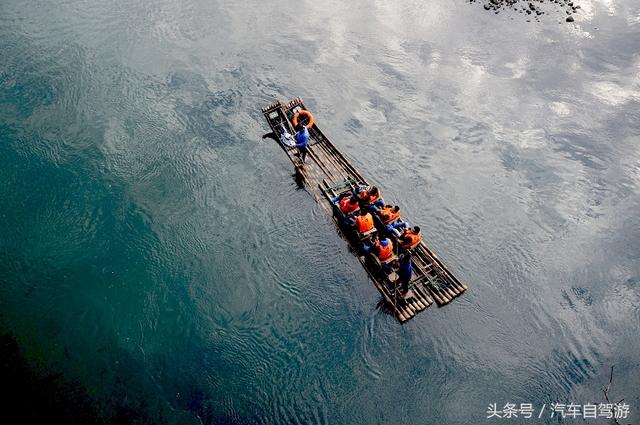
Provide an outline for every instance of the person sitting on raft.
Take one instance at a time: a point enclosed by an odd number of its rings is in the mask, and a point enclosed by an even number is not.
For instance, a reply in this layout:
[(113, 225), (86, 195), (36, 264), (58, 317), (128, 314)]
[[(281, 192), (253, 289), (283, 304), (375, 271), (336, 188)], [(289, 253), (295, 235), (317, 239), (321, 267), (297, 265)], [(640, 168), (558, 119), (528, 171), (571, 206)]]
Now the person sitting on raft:
[(308, 142), (310, 137), (309, 133), (307, 129), (303, 124), (298, 124), (297, 131), (294, 137), (296, 142), (295, 146), (298, 148), (299, 153), (302, 163), (305, 162), (308, 151)]
[(387, 225), (386, 228), (389, 233), (393, 233), (398, 237), (403, 248), (407, 249), (412, 248), (418, 244), (422, 240), (422, 236), (419, 226), (409, 226), (407, 222), (401, 222), (397, 221)]
[(362, 191), (358, 193), (358, 197), (360, 198), (362, 205), (366, 207), (370, 205), (374, 205), (380, 207), (384, 207), (384, 201), (381, 199), (379, 189), (373, 185), (369, 190)]
[(370, 212), (366, 211), (365, 209), (361, 209), (360, 214), (355, 220), (355, 227), (358, 233), (362, 235), (374, 229), (374, 223), (373, 218)]
[(351, 196), (349, 197), (345, 196), (338, 200), (338, 205), (340, 209), (343, 214), (349, 214), (354, 212), (359, 209), (359, 204), (357, 196)]
[(403, 248), (407, 249), (415, 247), (422, 239), (422, 235), (420, 231), (420, 227), (415, 226), (409, 228), (404, 232), (400, 238), (400, 242)]
[(377, 256), (380, 261), (385, 261), (390, 259), (394, 255), (393, 242), (389, 238), (385, 238), (381, 240), (377, 239), (373, 245), (369, 246), (364, 246), (363, 249), (365, 253), (371, 253)]
[(399, 206), (395, 206), (387, 205), (379, 210), (379, 214), (380, 218), (384, 224), (388, 224), (393, 222), (400, 218), (400, 210)]
[(381, 261), (385, 261), (391, 258), (394, 254), (393, 247), (393, 242), (389, 238), (385, 238), (381, 240), (378, 240), (372, 251)]

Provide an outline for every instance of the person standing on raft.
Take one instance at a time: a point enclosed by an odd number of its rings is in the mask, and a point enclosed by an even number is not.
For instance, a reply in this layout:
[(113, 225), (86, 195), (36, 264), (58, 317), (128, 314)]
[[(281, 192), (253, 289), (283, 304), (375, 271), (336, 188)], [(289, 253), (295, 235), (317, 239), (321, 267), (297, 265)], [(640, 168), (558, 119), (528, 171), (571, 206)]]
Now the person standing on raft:
[(307, 128), (303, 124), (298, 124), (297, 131), (295, 135), (296, 145), (294, 145), (298, 148), (299, 154), (300, 159), (301, 157), (301, 162), (304, 163), (308, 152), (308, 144), (310, 136)]
[(401, 286), (401, 290), (400, 292), (402, 297), (405, 298), (412, 295), (412, 293), (409, 293), (409, 282), (411, 281), (413, 274), (411, 256), (409, 253), (406, 253), (401, 255), (399, 259), (398, 282)]

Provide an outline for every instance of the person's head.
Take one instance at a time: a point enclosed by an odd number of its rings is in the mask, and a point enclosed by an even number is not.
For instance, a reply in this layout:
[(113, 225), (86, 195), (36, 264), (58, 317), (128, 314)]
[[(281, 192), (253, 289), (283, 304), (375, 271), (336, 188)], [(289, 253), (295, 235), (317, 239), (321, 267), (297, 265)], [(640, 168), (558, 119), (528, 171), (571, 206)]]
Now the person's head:
[(383, 247), (387, 247), (391, 242), (388, 238), (385, 238), (380, 241), (380, 245)]
[(357, 204), (358, 202), (358, 198), (355, 196), (351, 196), (350, 201), (349, 199), (349, 203), (353, 205), (353, 204)]
[(305, 126), (301, 123), (299, 123), (296, 128), (297, 131), (303, 131), (305, 128)]
[(379, 189), (377, 187), (373, 186), (369, 191), (369, 196), (375, 196), (379, 195)]
[(414, 225), (413, 230), (415, 234), (419, 234), (420, 232), (420, 228), (419, 226), (415, 226)]
[(364, 216), (368, 214), (368, 213), (365, 209), (361, 209), (360, 214), (362, 216)]
[(399, 212), (400, 210), (399, 205), (398, 207), (397, 205), (393, 207), (393, 211), (395, 212)]

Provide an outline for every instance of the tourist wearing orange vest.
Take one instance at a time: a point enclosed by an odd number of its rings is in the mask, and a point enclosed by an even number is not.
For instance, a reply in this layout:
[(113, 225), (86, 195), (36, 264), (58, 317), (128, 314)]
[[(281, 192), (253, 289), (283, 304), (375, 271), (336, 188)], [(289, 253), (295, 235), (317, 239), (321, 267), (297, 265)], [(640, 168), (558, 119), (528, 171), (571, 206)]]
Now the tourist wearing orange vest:
[(379, 213), (380, 217), (384, 224), (388, 224), (393, 222), (399, 218), (400, 218), (400, 209), (398, 206), (394, 206), (388, 205), (381, 209)]
[(358, 199), (355, 195), (350, 197), (344, 197), (339, 200), (339, 207), (341, 211), (345, 214), (352, 213), (359, 209), (359, 204)]
[(418, 244), (422, 240), (422, 236), (420, 232), (420, 227), (416, 226), (408, 229), (400, 238), (402, 246), (405, 248), (410, 248)]
[(355, 226), (357, 231), (361, 234), (368, 232), (374, 229), (374, 224), (372, 215), (364, 209), (360, 209), (360, 214), (355, 220)]
[(376, 205), (381, 206), (385, 205), (380, 197), (380, 193), (377, 187), (373, 186), (368, 190), (358, 193), (358, 197), (359, 197), (363, 206)]
[(393, 245), (392, 241), (388, 238), (384, 238), (382, 241), (378, 240), (375, 245), (370, 251), (375, 254), (382, 261), (387, 260), (392, 257), (394, 253), (393, 250)]

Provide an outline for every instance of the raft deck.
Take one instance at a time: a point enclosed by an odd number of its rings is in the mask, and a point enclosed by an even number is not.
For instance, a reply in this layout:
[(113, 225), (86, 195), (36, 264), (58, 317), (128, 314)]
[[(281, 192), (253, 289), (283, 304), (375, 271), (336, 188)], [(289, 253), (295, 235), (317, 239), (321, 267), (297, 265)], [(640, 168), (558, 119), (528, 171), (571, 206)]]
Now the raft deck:
[[(466, 290), (467, 286), (460, 282), (428, 247), (423, 239), (416, 247), (411, 249), (411, 257), (413, 265), (413, 277), (409, 284), (410, 296), (403, 298), (395, 281), (398, 277), (392, 273), (383, 273), (364, 255), (359, 255), (353, 236), (342, 223), (339, 209), (331, 203), (331, 199), (341, 193), (360, 187), (371, 186), (362, 175), (345, 157), (314, 123), (309, 130), (310, 136), (308, 154), (304, 165), (298, 157), (298, 150), (281, 142), (279, 144), (286, 153), (309, 191), (320, 205), (329, 211), (333, 211), (333, 216), (343, 234), (350, 243), (363, 266), (395, 316), (401, 322), (405, 322), (435, 303), (439, 306), (446, 305)], [(298, 97), (286, 104), (277, 101), (262, 109), (264, 115), (272, 130), (279, 140), (285, 130), (291, 134), (295, 133), (290, 119), (295, 112), (306, 109), (301, 98)]]

